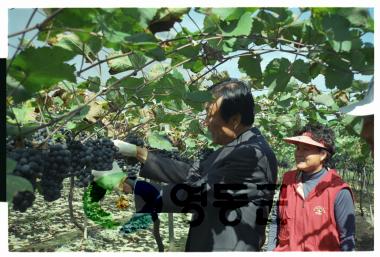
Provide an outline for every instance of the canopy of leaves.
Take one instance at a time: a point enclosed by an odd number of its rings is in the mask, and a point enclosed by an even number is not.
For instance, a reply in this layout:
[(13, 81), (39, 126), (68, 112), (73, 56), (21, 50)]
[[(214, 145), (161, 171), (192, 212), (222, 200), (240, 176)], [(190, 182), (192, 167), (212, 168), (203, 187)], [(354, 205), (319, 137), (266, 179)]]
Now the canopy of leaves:
[[(51, 126), (60, 126), (69, 122), (69, 127), (76, 131), (87, 127), (96, 128), (99, 133), (117, 135), (137, 130), (155, 146), (170, 149), (173, 145), (185, 151), (187, 145), (195, 148), (209, 139), (205, 129), (200, 125), (204, 115), (203, 110), (205, 103), (213, 99), (206, 87), (224, 78), (226, 74), (217, 74), (219, 65), (236, 62), (239, 70), (253, 88), (262, 90), (262, 99), (256, 102), (257, 114), (273, 115), (273, 124), (267, 120), (258, 118), (256, 124), (281, 137), (287, 135), (290, 130), (307, 121), (317, 121), (335, 126), (342, 121), (338, 108), (362, 98), (366, 91), (366, 85), (357, 79), (362, 75), (372, 75), (374, 69), (373, 44), (363, 41), (363, 36), (374, 33), (374, 21), (367, 9), (353, 8), (300, 8), (296, 10), (287, 8), (119, 8), (112, 9), (84, 8), (82, 9), (43, 9), (48, 17), (41, 25), (37, 38), (39, 47), (29, 45), (18, 52), (14, 59), (8, 59), (7, 82), (7, 125), (9, 134), (18, 134), (50, 122)], [(310, 83), (318, 76), (323, 76), (327, 90), (323, 92)], [(169, 143), (156, 136), (159, 131), (173, 137)], [(87, 107), (93, 102), (98, 102), (96, 115)], [(193, 19), (194, 12), (203, 17), (203, 23)]]

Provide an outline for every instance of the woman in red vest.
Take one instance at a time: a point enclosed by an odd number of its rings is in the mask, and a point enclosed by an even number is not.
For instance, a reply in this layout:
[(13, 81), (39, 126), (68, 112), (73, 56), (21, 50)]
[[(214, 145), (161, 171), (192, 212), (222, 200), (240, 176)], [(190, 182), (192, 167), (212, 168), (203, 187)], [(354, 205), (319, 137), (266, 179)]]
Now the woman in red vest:
[(285, 173), (283, 177), (277, 208), (274, 210), (268, 238), (268, 250), (281, 251), (353, 251), (355, 246), (354, 238), (355, 230), (355, 211), (351, 189), (348, 184), (344, 182), (334, 169), (328, 168), (328, 163), (335, 151), (334, 141), (335, 137), (332, 130), (320, 124), (315, 124), (304, 127), (295, 137), (284, 138), (285, 141), (296, 146), (295, 154), (296, 168)]

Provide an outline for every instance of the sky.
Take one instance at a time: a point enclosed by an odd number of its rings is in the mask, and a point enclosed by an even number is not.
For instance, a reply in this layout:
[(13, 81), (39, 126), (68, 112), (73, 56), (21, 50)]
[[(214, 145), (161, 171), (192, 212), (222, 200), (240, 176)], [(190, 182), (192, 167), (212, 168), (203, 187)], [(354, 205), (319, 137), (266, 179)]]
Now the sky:
[[(20, 8), (9, 9), (8, 14), (8, 33), (10, 34), (24, 29), (33, 9)], [(227, 71), (232, 78), (239, 78), (246, 75), (240, 72), (238, 68), (238, 58), (235, 58), (219, 66), (217, 70), (220, 72), (223, 71)], [(292, 54), (281, 52), (272, 52), (274, 53), (269, 53), (262, 56), (263, 60), (261, 63), (262, 70), (264, 71), (267, 64), (274, 58), (282, 58), (280, 57), (288, 58), (292, 63), (294, 60), (294, 55)], [(205, 15), (196, 12), (192, 9), (189, 14), (198, 26), (202, 28)], [(323, 92), (327, 92), (325, 85), (324, 77), (321, 74), (310, 82), (315, 85)], [(15, 48), (18, 44), (19, 37), (9, 38), (8, 45), (8, 56), (10, 57), (14, 54)], [(181, 25), (187, 28), (191, 31), (197, 31), (198, 29), (194, 23), (188, 16), (184, 16)], [(31, 25), (38, 23), (44, 20), (45, 17), (40, 9), (35, 15), (31, 23)], [(99, 76), (99, 68), (94, 68), (82, 74), (83, 79), (89, 76)], [(361, 38), (365, 42), (373, 43), (374, 38), (372, 33), (368, 33)], [(78, 71), (80, 69), (81, 57), (77, 56), (71, 63), (76, 65)], [(355, 79), (360, 79), (364, 81), (369, 81), (372, 76), (367, 76), (355, 75)], [(102, 72), (102, 83), (105, 83), (109, 78), (108, 72)], [(26, 34), (25, 38), (29, 39), (33, 37), (36, 31), (33, 31)], [(173, 29), (169, 32), (158, 33), (158, 36), (168, 36), (168, 33), (175, 33)], [(299, 13), (298, 8), (291, 8), (291, 9), (296, 17)], [(106, 63), (101, 66), (102, 71), (107, 71), (108, 67)], [(181, 31), (181, 27), (177, 22), (174, 27), (177, 31)], [(105, 52), (101, 51), (99, 54), (101, 59), (105, 58), (106, 56)], [(121, 74), (115, 75), (115, 77), (120, 78), (126, 74), (121, 72)], [(300, 19), (307, 19), (309, 16), (305, 13)], [(370, 15), (374, 16), (373, 8), (370, 8)], [(188, 79), (188, 73), (183, 72), (184, 77)], [(37, 46), (43, 46), (35, 40)], [(82, 80), (80, 77), (78, 81)]]

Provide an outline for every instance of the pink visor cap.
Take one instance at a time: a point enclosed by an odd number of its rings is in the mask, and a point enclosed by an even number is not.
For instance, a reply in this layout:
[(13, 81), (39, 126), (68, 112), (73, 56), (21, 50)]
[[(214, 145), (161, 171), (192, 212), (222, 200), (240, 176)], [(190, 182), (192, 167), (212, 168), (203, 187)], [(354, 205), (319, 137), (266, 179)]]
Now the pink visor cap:
[(313, 134), (310, 132), (304, 132), (303, 134), (298, 136), (293, 137), (289, 137), (282, 139), (286, 142), (293, 144), (299, 144), (301, 143), (323, 148), (327, 150), (328, 149), (324, 141), (321, 141), (319, 142), (312, 139)]

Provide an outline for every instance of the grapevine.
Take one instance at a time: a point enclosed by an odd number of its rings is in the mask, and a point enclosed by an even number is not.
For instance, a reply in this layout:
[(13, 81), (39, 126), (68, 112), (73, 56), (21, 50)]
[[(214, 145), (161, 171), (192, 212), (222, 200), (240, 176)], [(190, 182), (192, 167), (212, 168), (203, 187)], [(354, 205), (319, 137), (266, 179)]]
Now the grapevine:
[[(342, 171), (346, 180), (361, 190), (360, 197), (367, 196), (373, 201), (373, 160), (366, 144), (359, 138), (361, 119), (339, 114), (339, 108), (362, 99), (367, 89), (368, 82), (374, 71), (374, 18), (370, 8), (266, 8), (137, 8), (39, 9), (29, 10), (31, 14), (25, 28), (14, 32), (14, 19), (9, 15), (9, 36), (10, 56), (7, 60), (6, 75), (7, 174), (24, 178), (32, 184), (34, 191), (24, 191), (23, 187), (8, 200), (16, 211), (24, 212), (33, 206), (37, 194), (41, 194), (46, 202), (52, 202), (64, 197), (63, 186), (64, 179), (70, 179), (71, 190), (76, 189), (82, 193), (87, 216), (106, 226), (115, 226), (110, 214), (102, 210), (99, 202), (106, 194), (93, 181), (92, 170), (110, 170), (115, 160), (130, 179), (137, 179), (144, 166), (134, 158), (128, 158), (119, 154), (110, 139), (118, 139), (146, 148), (152, 153), (163, 158), (188, 163), (191, 167), (192, 179), (199, 179), (200, 173), (195, 163), (204, 161), (214, 153), (213, 145), (202, 123), (204, 104), (213, 99), (207, 87), (239, 71), (240, 80), (247, 82), (255, 96), (255, 126), (260, 129), (278, 157), (279, 171), (293, 167), (291, 155), (293, 150), (281, 141), (300, 125), (309, 122), (321, 122), (339, 131), (338, 152), (343, 156), (335, 161), (335, 166)], [(149, 216), (134, 217), (130, 222), (149, 221)], [(134, 225), (124, 225), (126, 235), (134, 230)], [(129, 204), (119, 198), (118, 207), (125, 208)], [(8, 159), (15, 162), (8, 173)], [(159, 139), (152, 134), (166, 135)], [(38, 13), (42, 14), (40, 21), (36, 20)], [(17, 7), (9, 12), (18, 12)]]

